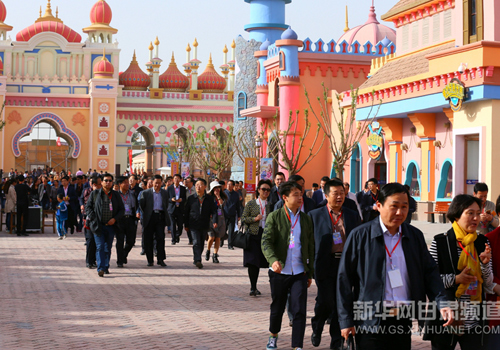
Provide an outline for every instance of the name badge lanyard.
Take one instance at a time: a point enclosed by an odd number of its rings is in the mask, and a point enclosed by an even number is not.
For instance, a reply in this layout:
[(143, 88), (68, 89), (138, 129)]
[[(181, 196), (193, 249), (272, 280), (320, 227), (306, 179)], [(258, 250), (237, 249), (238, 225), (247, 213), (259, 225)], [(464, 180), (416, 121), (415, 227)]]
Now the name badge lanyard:
[(262, 217), (261, 222), (261, 224), (264, 219), (265, 217), (265, 211), (266, 213), (265, 206), (266, 205), (263, 205), (262, 201), (259, 197), (259, 206), (261, 213)]
[(401, 236), (403, 235), (400, 235), (399, 239), (395, 246), (394, 247), (390, 253), (389, 251), (386, 244), (385, 243), (385, 247), (387, 254), (388, 254), (392, 270), (395, 270), (395, 266), (393, 264), (392, 260), (392, 256), (394, 252), (399, 244), (401, 240)]
[(459, 245), (464, 252), (475, 262), (477, 262), (477, 259), (475, 257), (475, 253), (474, 256), (471, 256), (470, 253), (466, 250), (465, 249), (460, 241), (459, 243), (458, 241)]
[(111, 190), (109, 194), (105, 194), (108, 196), (110, 202), (109, 203), (109, 209), (112, 213), (113, 209), (112, 202), (112, 195)]
[(204, 199), (201, 199), (201, 201), (198, 197), (198, 199), (200, 206), (200, 215), (202, 212), (202, 206)]
[(292, 221), (290, 216), (288, 212), (289, 209), (285, 206), (285, 211), (289, 220), (291, 225), (290, 236), (289, 248), (293, 248), (295, 247), (293, 231), (300, 217), (300, 211), (298, 211), (296, 217), (295, 222), (292, 226)]
[(370, 192), (371, 195), (373, 200), (374, 200), (375, 204), (377, 202), (379, 193), (377, 190), (377, 195), (375, 196), (374, 197), (373, 192)]
[(130, 212), (130, 210), (126, 210), (129, 208), (128, 202), (128, 200), (130, 193), (129, 191), (127, 194), (127, 196), (124, 196), (120, 191), (120, 195), (124, 203), (124, 204), (126, 211), (126, 212)]
[(332, 230), (335, 230), (335, 228), (337, 225), (340, 219), (342, 218), (343, 212), (341, 211), (336, 221), (334, 223), (333, 217), (330, 210), (329, 210), (327, 205), (327, 210), (331, 219), (332, 225)]

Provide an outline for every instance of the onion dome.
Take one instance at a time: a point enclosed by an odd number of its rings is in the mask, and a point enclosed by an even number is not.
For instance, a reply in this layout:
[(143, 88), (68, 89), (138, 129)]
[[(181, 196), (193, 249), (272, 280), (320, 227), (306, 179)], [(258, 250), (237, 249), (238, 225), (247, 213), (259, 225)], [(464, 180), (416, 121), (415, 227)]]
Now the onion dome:
[(43, 32), (52, 32), (60, 35), (64, 37), (68, 42), (77, 43), (81, 42), (81, 36), (76, 32), (68, 26), (64, 25), (62, 20), (58, 18), (58, 12), (56, 12), (56, 16), (54, 17), (51, 9), (50, 0), (48, 2), (45, 13), (42, 17), (40, 8), (40, 16), (35, 22), (35, 23), (19, 32), (16, 36), (16, 40), (22, 42), (26, 42), (30, 40), (34, 36)]
[(271, 45), (271, 41), (270, 43), (269, 39), (265, 39), (267, 40), (263, 42), (259, 49), (261, 51), (267, 51), (269, 46)]
[(7, 10), (6, 7), (2, 1), (0, 0), (0, 30), (10, 31), (14, 27), (5, 24), (4, 22), (6, 18), (7, 14)]
[(174, 55), (172, 52), (172, 58), (168, 68), (159, 78), (159, 87), (167, 91), (180, 92), (184, 92), (189, 86), (189, 79), (184, 75), (180, 72), (175, 61)]
[(150, 76), (143, 72), (138, 63), (136, 59), (136, 55), (134, 50), (134, 55), (129, 67), (124, 73), (119, 76), (119, 84), (125, 86), (124, 89), (125, 90), (147, 91), (147, 89), (150, 85)]
[(356, 41), (362, 45), (369, 41), (374, 45), (386, 38), (396, 44), (396, 31), (378, 22), (374, 6), (371, 5), (368, 19), (364, 24), (351, 29), (346, 32), (342, 35), (338, 41), (339, 45), (344, 39), (347, 43), (349, 45)]
[(297, 40), (298, 38), (298, 36), (296, 32), (291, 29), (291, 27), (290, 27), (282, 33), (281, 38), (283, 40)]
[(198, 78), (198, 88), (206, 92), (223, 92), (226, 86), (226, 80), (215, 71), (212, 61), (212, 58), (210, 54), (210, 58), (205, 70)]
[(96, 3), (95, 3), (91, 10), (90, 15), (90, 19), (92, 24), (103, 24), (108, 25), (111, 23), (112, 17), (112, 12), (111, 7), (107, 4), (105, 0), (100, 0)]
[(94, 73), (94, 78), (107, 79), (112, 79), (114, 74), (114, 69), (113, 65), (109, 62), (105, 56), (105, 52), (104, 52), (102, 57), (100, 61), (99, 61), (95, 64), (93, 69)]

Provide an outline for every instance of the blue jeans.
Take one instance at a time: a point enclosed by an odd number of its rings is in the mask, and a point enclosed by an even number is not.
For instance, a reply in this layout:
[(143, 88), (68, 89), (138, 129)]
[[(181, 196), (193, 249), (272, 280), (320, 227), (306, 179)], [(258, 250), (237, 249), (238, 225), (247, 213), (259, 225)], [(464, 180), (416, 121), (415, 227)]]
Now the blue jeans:
[(94, 232), (94, 237), (96, 245), (96, 253), (97, 271), (106, 271), (109, 269), (109, 265), (112, 245), (114, 240), (115, 230), (113, 226), (101, 225), (101, 233), (97, 236)]
[(56, 226), (57, 232), (59, 237), (65, 236), (66, 234), (65, 221), (67, 220), (63, 220), (58, 216), (56, 216)]
[(6, 232), (9, 231), (10, 231), (11, 223), (11, 213), (9, 212), (10, 213), (6, 213)]

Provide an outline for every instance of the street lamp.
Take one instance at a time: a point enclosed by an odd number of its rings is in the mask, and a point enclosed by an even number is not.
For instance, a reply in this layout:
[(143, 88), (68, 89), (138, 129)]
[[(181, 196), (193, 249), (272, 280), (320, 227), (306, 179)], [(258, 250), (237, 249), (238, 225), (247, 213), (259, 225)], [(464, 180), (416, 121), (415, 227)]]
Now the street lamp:
[(263, 143), (263, 139), (259, 136), (261, 135), (256, 135), (255, 138), (255, 144), (257, 160), (257, 175), (259, 179), (260, 177), (260, 171), (261, 155), (261, 151)]
[(183, 149), (182, 145), (178, 145), (177, 151), (179, 155), (179, 166), (182, 166), (182, 159)]

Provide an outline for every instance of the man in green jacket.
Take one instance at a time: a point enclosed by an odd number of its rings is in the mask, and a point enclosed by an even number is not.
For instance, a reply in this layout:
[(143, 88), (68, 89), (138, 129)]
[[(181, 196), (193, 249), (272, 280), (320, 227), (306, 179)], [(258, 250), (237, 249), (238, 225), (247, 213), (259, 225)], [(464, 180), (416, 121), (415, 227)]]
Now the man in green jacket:
[(295, 182), (288, 181), (280, 186), (280, 195), (283, 199), (285, 205), (280, 209), (271, 213), (267, 219), (262, 239), (262, 251), (270, 266), (269, 275), (272, 298), (270, 320), (270, 335), (267, 346), (267, 350), (277, 349), (278, 334), (281, 329), (282, 319), (289, 292), (290, 294), (290, 310), (293, 316), (292, 341), (292, 349), (302, 349), (306, 323), (307, 299), (307, 290), (310, 286), (312, 281), (314, 265), (314, 241), (313, 226), (310, 217), (299, 210), (302, 204), (302, 187)]

